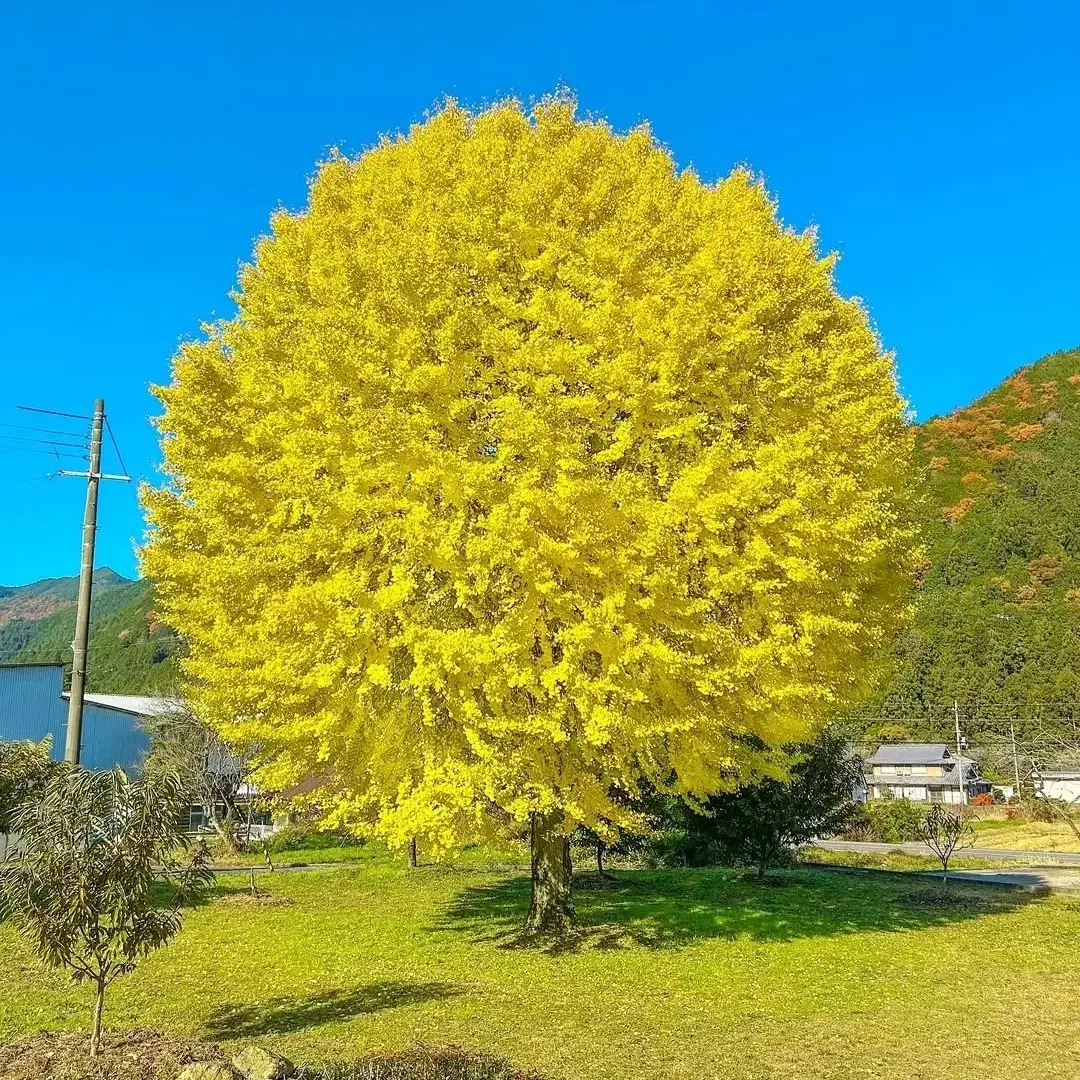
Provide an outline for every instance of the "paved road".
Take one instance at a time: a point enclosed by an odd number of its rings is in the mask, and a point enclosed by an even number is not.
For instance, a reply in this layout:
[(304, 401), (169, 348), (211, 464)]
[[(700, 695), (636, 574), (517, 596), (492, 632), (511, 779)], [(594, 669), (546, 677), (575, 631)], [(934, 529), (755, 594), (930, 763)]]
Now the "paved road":
[[(1031, 865), (1053, 865), (1080, 866), (1080, 853), (1011, 850), (981, 847), (969, 847), (957, 850), (955, 858), (984, 858), (1005, 861), (1025, 862)], [(890, 844), (886, 843), (833, 840), (818, 840), (814, 846), (829, 850), (880, 853), (886, 853), (898, 850), (915, 855), (933, 855), (928, 846), (920, 842)]]

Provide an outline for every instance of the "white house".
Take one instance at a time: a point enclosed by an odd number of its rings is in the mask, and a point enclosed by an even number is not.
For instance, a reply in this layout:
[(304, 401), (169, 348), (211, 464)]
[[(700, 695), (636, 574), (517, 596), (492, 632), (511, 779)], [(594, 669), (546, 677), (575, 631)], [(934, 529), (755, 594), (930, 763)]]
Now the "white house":
[(1059, 800), (1072, 804), (1080, 804), (1080, 768), (1067, 769), (1063, 767), (1056, 770), (1046, 770), (1032, 776), (1036, 796)]
[(920, 802), (962, 803), (974, 795), (990, 789), (990, 785), (979, 778), (978, 764), (969, 757), (960, 758), (945, 744), (882, 744), (865, 762), (868, 800), (899, 799)]

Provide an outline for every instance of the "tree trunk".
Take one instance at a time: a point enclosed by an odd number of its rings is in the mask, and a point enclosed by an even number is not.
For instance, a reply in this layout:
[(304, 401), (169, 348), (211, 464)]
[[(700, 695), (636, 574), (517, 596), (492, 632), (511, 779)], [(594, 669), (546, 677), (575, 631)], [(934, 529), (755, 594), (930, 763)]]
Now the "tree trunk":
[(419, 867), (417, 848), (417, 841), (415, 837), (410, 840), (409, 847), (409, 867), (414, 869)]
[(210, 811), (211, 822), (219, 838), (228, 852), (235, 855), (239, 850), (236, 841), (235, 831), (232, 827), (232, 813), (227, 813), (224, 819), (220, 818), (216, 811), (216, 807), (212, 807)]
[(571, 929), (575, 915), (571, 892), (572, 872), (569, 837), (560, 832), (563, 821), (561, 810), (547, 813), (533, 813), (531, 823), (531, 847), (532, 887), (530, 908), (525, 926), (527, 933), (562, 936)]
[(603, 859), (603, 855), (605, 846), (603, 840), (597, 840), (596, 853), (597, 871), (599, 876), (603, 876), (604, 872)]
[(104, 978), (99, 976), (96, 983), (96, 994), (92, 1020), (92, 1027), (90, 1045), (90, 1058), (96, 1058), (100, 1050), (102, 1020), (105, 986)]

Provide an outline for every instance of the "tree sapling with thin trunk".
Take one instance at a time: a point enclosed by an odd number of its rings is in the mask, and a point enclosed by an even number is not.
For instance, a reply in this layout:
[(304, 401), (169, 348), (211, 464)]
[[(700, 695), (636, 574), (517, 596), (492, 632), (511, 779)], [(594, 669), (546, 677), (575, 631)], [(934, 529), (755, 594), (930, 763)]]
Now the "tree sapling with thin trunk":
[(13, 822), (21, 837), (21, 858), (0, 874), (0, 916), (11, 916), (43, 962), (51, 967), (68, 969), (76, 981), (90, 981), (95, 991), (89, 1056), (98, 1057), (105, 990), (114, 979), (133, 970), (140, 959), (170, 940), (182, 927), (181, 905), (213, 880), (205, 844), (191, 845), (181, 826), (181, 816), (187, 804), (181, 783), (173, 777), (160, 777), (154, 781), (129, 779), (121, 770), (98, 774), (63, 765), (50, 776), (39, 796), (24, 803)]
[(950, 813), (942, 804), (931, 806), (918, 830), (920, 839), (928, 845), (941, 862), (943, 868), (942, 885), (943, 890), (947, 890), (949, 862), (957, 849), (969, 846), (974, 842), (974, 831), (971, 825), (959, 814)]

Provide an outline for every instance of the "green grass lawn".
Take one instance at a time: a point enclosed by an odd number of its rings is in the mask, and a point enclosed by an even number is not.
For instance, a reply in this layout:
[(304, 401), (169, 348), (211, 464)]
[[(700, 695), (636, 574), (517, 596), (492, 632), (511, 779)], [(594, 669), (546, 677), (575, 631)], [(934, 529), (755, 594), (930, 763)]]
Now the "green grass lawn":
[[(558, 952), (519, 946), (514, 937), (528, 901), (528, 882), (521, 874), (427, 867), (412, 872), (384, 858), (333, 869), (260, 876), (273, 901), (245, 899), (246, 877), (229, 876), (212, 901), (191, 911), (180, 937), (111, 989), (105, 1019), (111, 1027), (147, 1026), (227, 1042), (256, 1039), (296, 1059), (317, 1062), (422, 1040), (488, 1049), (556, 1080), (623, 1080), (872, 1077), (876, 1079), (1074, 1078), (1080, 1070), (1080, 903), (1007, 890), (977, 890), (981, 908), (948, 910), (912, 903), (908, 893), (937, 886), (826, 871), (796, 870), (786, 886), (763, 886), (725, 870), (623, 871), (609, 885), (583, 874), (577, 896), (583, 932), (573, 946)], [(43, 972), (11, 926), (0, 926), (0, 951), (7, 969), (0, 990), (0, 1040), (34, 1029), (82, 1027), (88, 1020), (89, 995), (60, 975)]]

